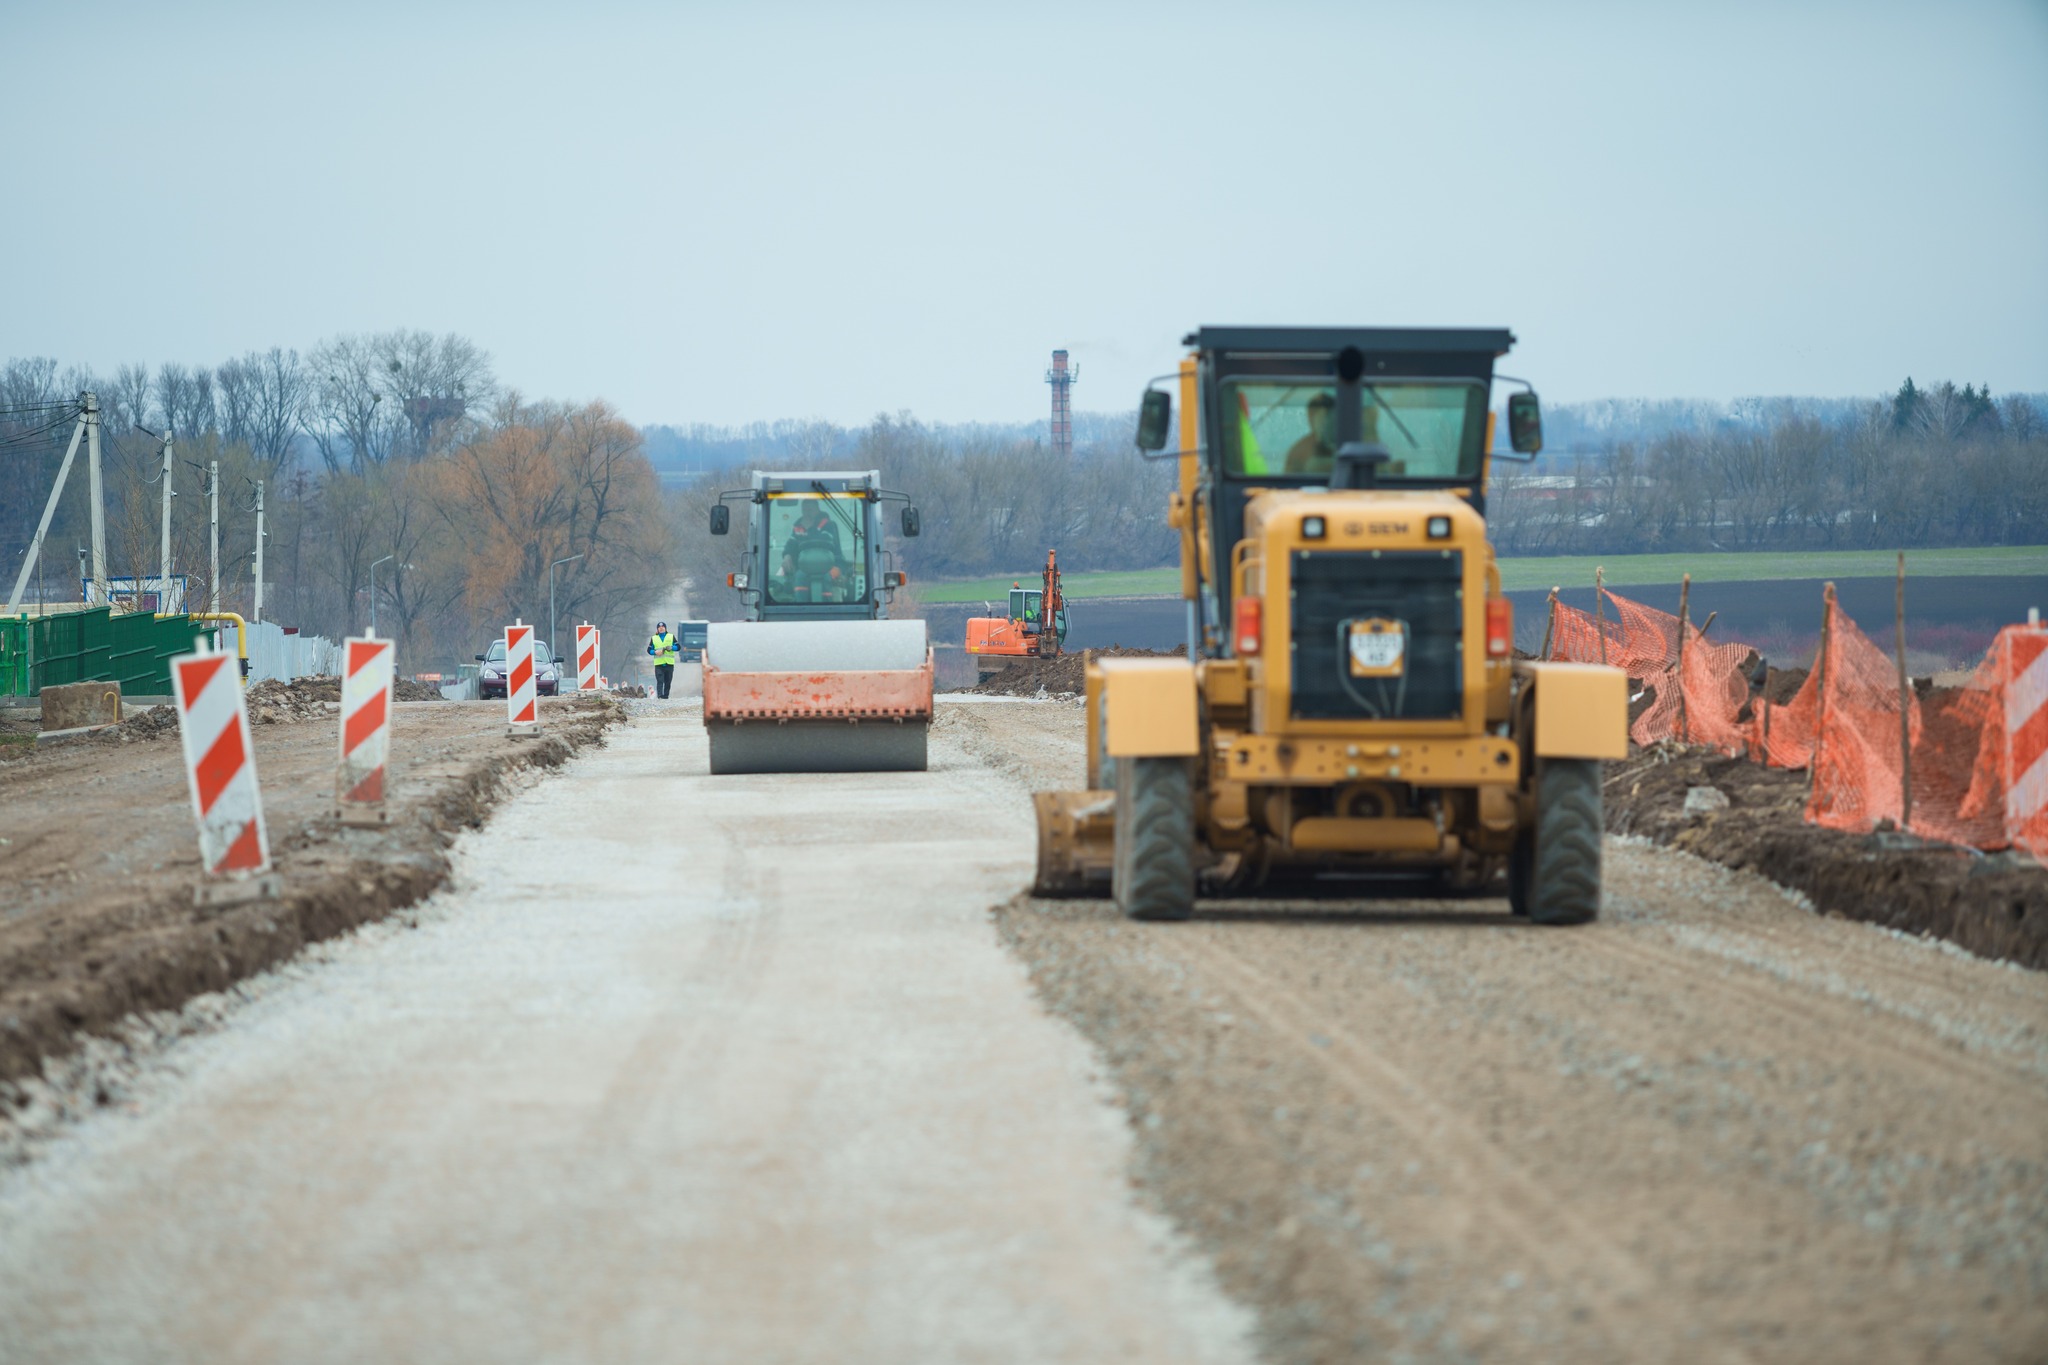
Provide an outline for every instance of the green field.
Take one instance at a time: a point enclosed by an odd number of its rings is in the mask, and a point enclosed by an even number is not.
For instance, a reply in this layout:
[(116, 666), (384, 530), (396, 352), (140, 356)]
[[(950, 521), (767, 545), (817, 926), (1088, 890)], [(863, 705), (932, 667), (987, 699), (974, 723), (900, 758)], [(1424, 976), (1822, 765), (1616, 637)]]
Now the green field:
[[(1676, 583), (1688, 571), (1696, 582), (1718, 582), (1886, 577), (1895, 573), (1895, 551), (1818, 551), (1519, 558), (1503, 561), (1503, 587), (1509, 591), (1591, 586), (1596, 567), (1606, 567), (1605, 583), (1617, 587)], [(1908, 577), (2048, 576), (2048, 546), (1908, 550)], [(1179, 570), (1168, 568), (1136, 571), (1062, 573), (1065, 592), (1074, 599), (1177, 594)], [(924, 603), (997, 601), (1005, 596), (1013, 582), (1032, 587), (1040, 581), (1041, 570), (1010, 576), (916, 584), (917, 597)]]

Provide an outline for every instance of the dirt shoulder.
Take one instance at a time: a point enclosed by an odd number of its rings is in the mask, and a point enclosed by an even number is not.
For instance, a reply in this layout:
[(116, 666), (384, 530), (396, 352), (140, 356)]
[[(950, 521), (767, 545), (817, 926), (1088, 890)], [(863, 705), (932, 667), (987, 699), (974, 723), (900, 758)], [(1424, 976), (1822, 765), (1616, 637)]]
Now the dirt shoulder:
[(389, 826), (377, 829), (343, 828), (332, 814), (337, 716), (317, 698), (252, 693), (252, 737), (274, 863), (285, 887), (281, 899), (218, 909), (193, 906), (201, 869), (174, 720), (161, 707), (100, 735), (39, 749), (10, 749), (0, 777), (0, 1083), (35, 1074), (46, 1057), (66, 1053), (81, 1035), (105, 1031), (133, 1011), (170, 1009), (288, 959), (305, 944), (333, 936), (425, 897), (448, 875), (447, 846), (458, 830), (479, 824), (521, 771), (555, 766), (594, 742), (623, 714), (613, 702), (543, 699), (541, 740), (508, 740), (501, 703), (401, 702), (394, 709)]
[[(1605, 814), (1610, 831), (1644, 836), (1732, 868), (1753, 871), (1807, 896), (1819, 910), (1905, 932), (1945, 939), (1984, 957), (2006, 960), (2037, 970), (2048, 969), (2048, 869), (2025, 855), (1985, 854), (1890, 832), (1856, 835), (1807, 825), (1802, 816), (1808, 792), (1806, 772), (1772, 769), (1705, 749), (1663, 744), (1607, 766)], [(1686, 811), (1687, 792), (1703, 789), (1720, 794), (1694, 801), (1717, 809)]]
[[(1604, 918), (1571, 931), (1531, 929), (1495, 898), (1204, 901), (1188, 925), (1133, 925), (1103, 901), (1042, 901), (1023, 894), (993, 909), (997, 931), (1028, 969), (1046, 1007), (1089, 1037), (1128, 1109), (1136, 1145), (1133, 1181), (1212, 1255), (1225, 1290), (1256, 1309), (1264, 1357), (1290, 1363), (1412, 1358), (1506, 1362), (2039, 1360), (2048, 1345), (2048, 977), (1812, 912), (1761, 878), (1637, 840), (1609, 839)], [(995, 769), (1041, 786), (1074, 784), (1081, 759), (1077, 707), (963, 706), (947, 719)]]

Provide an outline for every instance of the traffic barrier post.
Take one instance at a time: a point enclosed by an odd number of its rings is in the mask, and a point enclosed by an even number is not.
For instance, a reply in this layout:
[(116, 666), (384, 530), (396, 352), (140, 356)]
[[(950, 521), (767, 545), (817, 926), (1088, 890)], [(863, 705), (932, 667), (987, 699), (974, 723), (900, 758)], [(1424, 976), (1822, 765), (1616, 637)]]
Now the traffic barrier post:
[(204, 877), (195, 892), (195, 904), (215, 905), (276, 896), (279, 884), (272, 869), (241, 679), (232, 655), (208, 650), (171, 659), (171, 677), (190, 796), (198, 830)]
[(2013, 846), (2048, 860), (2048, 632), (2035, 621), (2024, 627), (2010, 627), (2005, 632), (2004, 690), (2006, 833)]
[(344, 640), (337, 780), (337, 811), (344, 824), (381, 825), (389, 820), (384, 800), (389, 749), (389, 730), (395, 683), (395, 642), (370, 636)]
[(515, 617), (515, 623), (505, 628), (507, 672), (508, 737), (519, 739), (536, 737), (540, 732), (537, 709), (537, 680), (534, 662), (534, 628)]
[(597, 690), (599, 686), (600, 630), (593, 625), (581, 624), (575, 628), (577, 677), (576, 687), (579, 692)]

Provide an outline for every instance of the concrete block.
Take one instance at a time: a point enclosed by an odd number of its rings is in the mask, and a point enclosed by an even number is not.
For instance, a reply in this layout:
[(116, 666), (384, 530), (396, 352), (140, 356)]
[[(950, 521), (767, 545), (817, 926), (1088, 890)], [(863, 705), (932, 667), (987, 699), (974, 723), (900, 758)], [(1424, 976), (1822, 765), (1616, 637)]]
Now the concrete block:
[(41, 729), (45, 731), (64, 730), (119, 723), (122, 719), (120, 686), (118, 682), (106, 681), (42, 687), (39, 695), (41, 706)]

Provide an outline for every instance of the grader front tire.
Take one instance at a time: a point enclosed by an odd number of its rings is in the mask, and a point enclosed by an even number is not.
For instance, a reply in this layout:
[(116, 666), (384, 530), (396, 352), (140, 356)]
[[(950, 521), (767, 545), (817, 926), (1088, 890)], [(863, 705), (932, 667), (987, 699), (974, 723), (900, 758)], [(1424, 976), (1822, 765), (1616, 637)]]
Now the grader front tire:
[(1135, 920), (1182, 921), (1192, 916), (1195, 895), (1193, 774), (1190, 761), (1180, 758), (1123, 758), (1116, 763), (1116, 815), (1112, 891), (1120, 910)]
[(1597, 919), (1600, 901), (1602, 836), (1604, 828), (1600, 761), (1584, 759), (1539, 759), (1534, 781), (1535, 815), (1533, 827), (1522, 832), (1511, 857), (1509, 883), (1511, 909), (1538, 925), (1557, 926), (1583, 924)]

